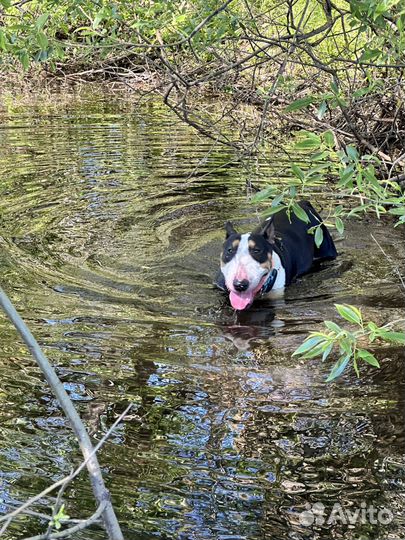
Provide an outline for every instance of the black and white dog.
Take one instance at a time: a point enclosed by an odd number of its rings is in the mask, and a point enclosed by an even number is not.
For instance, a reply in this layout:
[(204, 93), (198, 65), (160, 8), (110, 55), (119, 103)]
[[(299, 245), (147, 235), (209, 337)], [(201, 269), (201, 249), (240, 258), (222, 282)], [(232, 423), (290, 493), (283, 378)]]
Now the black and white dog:
[(322, 222), (323, 240), (319, 247), (315, 246), (314, 235), (308, 232), (310, 228), (318, 225), (323, 221), (310, 203), (302, 200), (299, 205), (306, 213), (309, 220), (307, 224), (292, 213), (289, 217), (286, 210), (282, 210), (267, 220), (257, 229), (251, 233), (239, 234), (230, 222), (225, 223), (226, 238), (221, 255), (221, 268), (216, 278), (215, 285), (222, 290), (228, 292), (232, 307), (237, 310), (243, 310), (249, 307), (256, 297), (263, 297), (273, 291), (282, 292), (285, 286), (289, 285), (295, 278), (308, 272), (315, 261), (336, 259), (337, 253), (334, 243), (326, 226)]

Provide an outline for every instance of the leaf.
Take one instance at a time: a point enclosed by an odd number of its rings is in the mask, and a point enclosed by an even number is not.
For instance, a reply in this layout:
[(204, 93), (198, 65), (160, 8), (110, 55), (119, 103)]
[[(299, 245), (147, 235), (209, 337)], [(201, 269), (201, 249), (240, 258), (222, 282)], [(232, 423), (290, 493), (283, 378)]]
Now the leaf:
[(378, 330), (378, 337), (386, 341), (398, 343), (405, 344), (405, 333), (401, 332), (387, 331), (380, 328)]
[(328, 152), (322, 151), (323, 152), (318, 152), (311, 155), (311, 159), (314, 161), (318, 161), (322, 160), (326, 158), (328, 158)]
[(334, 95), (335, 93), (335, 95), (339, 93), (339, 89), (336, 83), (333, 81), (331, 84), (331, 89), (333, 93)]
[(36, 38), (41, 50), (45, 50), (47, 48), (48, 44), (48, 40), (46, 36), (43, 32), (39, 32), (36, 34)]
[(325, 326), (330, 330), (335, 333), (338, 334), (342, 331), (341, 327), (339, 325), (332, 321), (324, 321)]
[(326, 101), (322, 101), (318, 109), (317, 114), (317, 118), (320, 120), (322, 120), (327, 110), (327, 105)]
[(270, 186), (260, 191), (254, 195), (251, 199), (253, 203), (257, 202), (261, 202), (273, 196), (276, 188), (274, 186)]
[(7, 42), (6, 37), (3, 31), (0, 28), (0, 50), (6, 51), (7, 49)]
[(314, 241), (315, 239), (315, 245), (319, 248), (321, 245), (323, 241), (323, 230), (321, 225), (317, 227), (315, 232), (315, 236)]
[(285, 208), (285, 205), (279, 205), (277, 206), (273, 206), (268, 209), (263, 213), (263, 217), (267, 217), (277, 213)]
[(325, 143), (329, 148), (333, 148), (335, 144), (334, 136), (332, 132), (330, 131), (326, 131), (323, 135)]
[(344, 231), (344, 224), (341, 218), (337, 217), (335, 219), (335, 226), (339, 234), (342, 235)]
[(345, 304), (341, 305), (342, 304), (335, 304), (335, 307), (341, 317), (342, 317), (348, 321), (354, 323), (361, 325), (362, 323), (362, 318), (361, 313), (359, 309), (353, 306)]
[(335, 343), (331, 342), (324, 351), (322, 357), (322, 361), (326, 361), (325, 360), (329, 355), (333, 348), (334, 344)]
[(353, 361), (353, 367), (355, 371), (357, 377), (361, 376), (360, 375), (360, 374), (357, 362), (357, 358), (355, 357)]
[(301, 355), (305, 353), (316, 346), (318, 344), (325, 339), (323, 336), (312, 336), (312, 338), (311, 335), (292, 353), (292, 356), (296, 356)]
[(362, 54), (359, 59), (358, 61), (361, 62), (366, 62), (372, 60), (378, 59), (381, 56), (382, 52), (380, 49), (366, 49)]
[(291, 112), (299, 110), (307, 107), (314, 102), (314, 98), (312, 96), (309, 96), (296, 100), (291, 103), (285, 108), (285, 112)]
[(26, 50), (22, 50), (19, 55), (19, 58), (24, 70), (26, 71), (29, 68), (30, 62), (28, 54)]
[(338, 377), (342, 374), (346, 367), (350, 359), (350, 355), (346, 355), (339, 358), (339, 359), (335, 364), (326, 380), (326, 382), (330, 382)]
[(279, 206), (283, 199), (284, 198), (284, 194), (282, 193), (278, 195), (272, 200), (271, 205), (272, 207), (276, 207)]
[(310, 359), (320, 355), (327, 349), (329, 345), (329, 341), (325, 338), (324, 337), (323, 341), (316, 345), (312, 349), (305, 353), (301, 355), (303, 359)]
[(359, 159), (359, 155), (357, 150), (354, 146), (348, 145), (347, 145), (345, 149), (347, 155), (352, 161), (356, 161)]
[(298, 204), (294, 203), (292, 206), (292, 209), (294, 213), (300, 220), (306, 222), (304, 223), (308, 223), (311, 221), (310, 220), (307, 214), (304, 209), (300, 206)]
[(380, 367), (380, 365), (377, 359), (373, 354), (368, 351), (363, 349), (359, 349), (356, 354), (359, 357), (369, 364), (375, 367)]
[(389, 209), (389, 213), (393, 215), (398, 215), (400, 216), (405, 215), (405, 206), (401, 207), (398, 207)]
[(309, 137), (300, 141), (295, 145), (295, 149), (300, 150), (312, 149), (319, 148), (321, 142), (319, 138), (315, 138)]
[(305, 174), (303, 170), (297, 165), (296, 164), (292, 164), (291, 167), (291, 169), (294, 175), (301, 180), (304, 180), (305, 176)]
[(35, 26), (38, 31), (42, 30), (44, 27), (49, 17), (49, 15), (48, 13), (44, 13), (38, 17), (35, 23)]

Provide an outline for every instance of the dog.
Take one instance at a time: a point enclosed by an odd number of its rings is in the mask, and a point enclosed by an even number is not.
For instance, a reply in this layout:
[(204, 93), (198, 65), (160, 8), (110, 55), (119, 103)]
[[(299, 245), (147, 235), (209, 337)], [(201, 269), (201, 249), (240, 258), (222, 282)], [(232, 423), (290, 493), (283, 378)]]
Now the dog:
[[(230, 303), (235, 310), (244, 310), (250, 307), (256, 297), (264, 297), (273, 292), (281, 292), (298, 277), (308, 272), (316, 261), (333, 260), (338, 256), (332, 237), (318, 214), (309, 201), (299, 201), (299, 205), (305, 212), (308, 217), (308, 223), (300, 219), (292, 212), (289, 216), (286, 207), (262, 223), (257, 229), (250, 233), (241, 234), (236, 231), (232, 223), (227, 222), (225, 226), (226, 236), (220, 260), (221, 267), (214, 284), (219, 289), (229, 294)], [(313, 231), (311, 235), (310, 228), (320, 225), (323, 235), (322, 244), (316, 247)]]

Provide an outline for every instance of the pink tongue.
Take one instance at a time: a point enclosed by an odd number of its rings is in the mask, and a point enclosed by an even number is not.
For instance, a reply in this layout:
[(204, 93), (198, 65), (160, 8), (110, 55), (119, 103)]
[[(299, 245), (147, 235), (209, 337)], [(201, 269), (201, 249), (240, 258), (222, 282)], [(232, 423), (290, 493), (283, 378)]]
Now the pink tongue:
[(252, 303), (254, 295), (253, 292), (239, 293), (232, 291), (231, 290), (230, 295), (230, 301), (233, 308), (237, 310), (242, 310), (249, 306)]

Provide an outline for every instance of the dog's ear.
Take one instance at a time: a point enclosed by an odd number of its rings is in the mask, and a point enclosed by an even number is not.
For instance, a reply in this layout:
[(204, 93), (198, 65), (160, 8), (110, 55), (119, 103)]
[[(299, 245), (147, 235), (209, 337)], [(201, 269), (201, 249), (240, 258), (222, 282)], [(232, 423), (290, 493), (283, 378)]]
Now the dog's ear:
[(226, 237), (227, 238), (233, 234), (238, 234), (234, 227), (232, 223), (228, 221), (228, 222), (225, 223)]
[(259, 234), (263, 236), (269, 243), (274, 244), (275, 242), (275, 229), (273, 221), (273, 218), (270, 218), (263, 223), (259, 230)]

